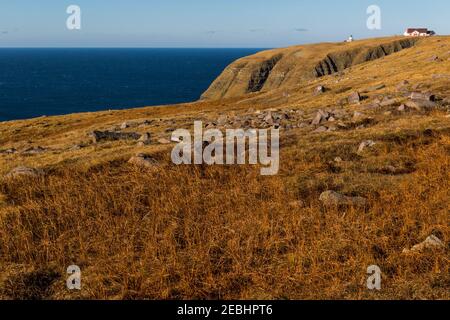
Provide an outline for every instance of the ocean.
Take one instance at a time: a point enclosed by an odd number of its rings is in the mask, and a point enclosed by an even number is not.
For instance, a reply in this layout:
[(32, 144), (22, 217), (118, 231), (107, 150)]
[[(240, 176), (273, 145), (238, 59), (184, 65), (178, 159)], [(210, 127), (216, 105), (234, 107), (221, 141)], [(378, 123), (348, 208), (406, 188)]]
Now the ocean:
[(46, 115), (56, 115), (114, 109), (121, 109), (196, 101), (226, 66), (238, 58), (255, 53), (263, 49), (0, 49), (0, 121), (30, 118)]

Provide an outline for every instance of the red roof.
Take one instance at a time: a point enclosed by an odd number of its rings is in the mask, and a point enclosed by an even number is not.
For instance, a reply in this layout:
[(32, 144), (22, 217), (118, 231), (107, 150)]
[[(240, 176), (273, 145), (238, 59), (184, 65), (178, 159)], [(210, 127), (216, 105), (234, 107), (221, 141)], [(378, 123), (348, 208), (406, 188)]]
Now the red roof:
[(408, 33), (412, 33), (416, 31), (418, 31), (420, 33), (427, 33), (428, 31), (428, 29), (426, 28), (408, 28), (406, 32)]

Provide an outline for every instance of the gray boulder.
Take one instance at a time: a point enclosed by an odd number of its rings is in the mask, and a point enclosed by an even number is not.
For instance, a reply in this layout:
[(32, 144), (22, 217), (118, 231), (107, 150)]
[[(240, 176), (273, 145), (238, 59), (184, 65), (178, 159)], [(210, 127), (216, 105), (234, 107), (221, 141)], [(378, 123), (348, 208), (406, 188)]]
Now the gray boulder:
[(156, 160), (149, 156), (144, 154), (137, 154), (137, 155), (129, 159), (128, 163), (134, 165), (138, 167), (147, 168), (152, 168), (158, 165), (158, 163)]
[(104, 141), (109, 141), (128, 140), (132, 140), (136, 141), (140, 139), (142, 136), (141, 134), (133, 132), (126, 132), (106, 131), (95, 131), (91, 133), (91, 137), (92, 137), (94, 143), (98, 143)]
[(358, 153), (362, 153), (367, 147), (372, 147), (376, 145), (377, 144), (373, 141), (371, 140), (367, 140), (362, 142), (361, 143), (358, 148)]
[(43, 174), (43, 170), (27, 167), (17, 167), (13, 169), (4, 177), (9, 178), (26, 177), (30, 177), (34, 178), (39, 176)]
[(349, 206), (360, 207), (366, 207), (368, 202), (366, 198), (362, 197), (352, 197), (346, 196), (334, 191), (329, 190), (329, 191), (324, 192), (320, 195), (319, 199), (325, 207), (330, 207)]
[(433, 235), (431, 235), (424, 241), (414, 246), (410, 249), (404, 249), (403, 252), (404, 253), (418, 252), (419, 253), (424, 252), (425, 250), (440, 249), (446, 248), (445, 247), (445, 245), (440, 239)]
[(359, 103), (362, 99), (361, 94), (360, 96), (359, 92), (355, 92), (351, 94), (348, 98), (348, 103), (353, 104)]

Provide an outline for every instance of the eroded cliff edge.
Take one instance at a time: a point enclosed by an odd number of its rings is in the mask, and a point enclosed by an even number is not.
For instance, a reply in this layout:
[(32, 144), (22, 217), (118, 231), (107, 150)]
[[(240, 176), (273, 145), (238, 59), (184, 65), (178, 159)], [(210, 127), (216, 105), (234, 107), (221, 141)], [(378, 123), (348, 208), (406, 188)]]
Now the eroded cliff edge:
[(256, 92), (265, 92), (276, 89), (297, 86), (303, 81), (335, 73), (346, 69), (352, 66), (382, 58), (405, 49), (413, 47), (420, 40), (416, 38), (383, 38), (346, 43), (325, 43), (300, 46), (264, 51), (251, 56), (242, 58), (229, 65), (201, 97), (202, 100), (214, 100), (226, 98), (237, 97)]

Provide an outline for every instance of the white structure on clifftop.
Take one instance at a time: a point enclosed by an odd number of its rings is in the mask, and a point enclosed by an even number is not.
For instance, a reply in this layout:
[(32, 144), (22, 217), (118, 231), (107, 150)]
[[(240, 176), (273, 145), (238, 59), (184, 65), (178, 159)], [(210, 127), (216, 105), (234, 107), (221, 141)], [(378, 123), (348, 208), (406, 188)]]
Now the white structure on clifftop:
[(415, 37), (427, 37), (435, 35), (435, 32), (427, 29), (428, 28), (409, 28), (405, 31), (404, 36)]

